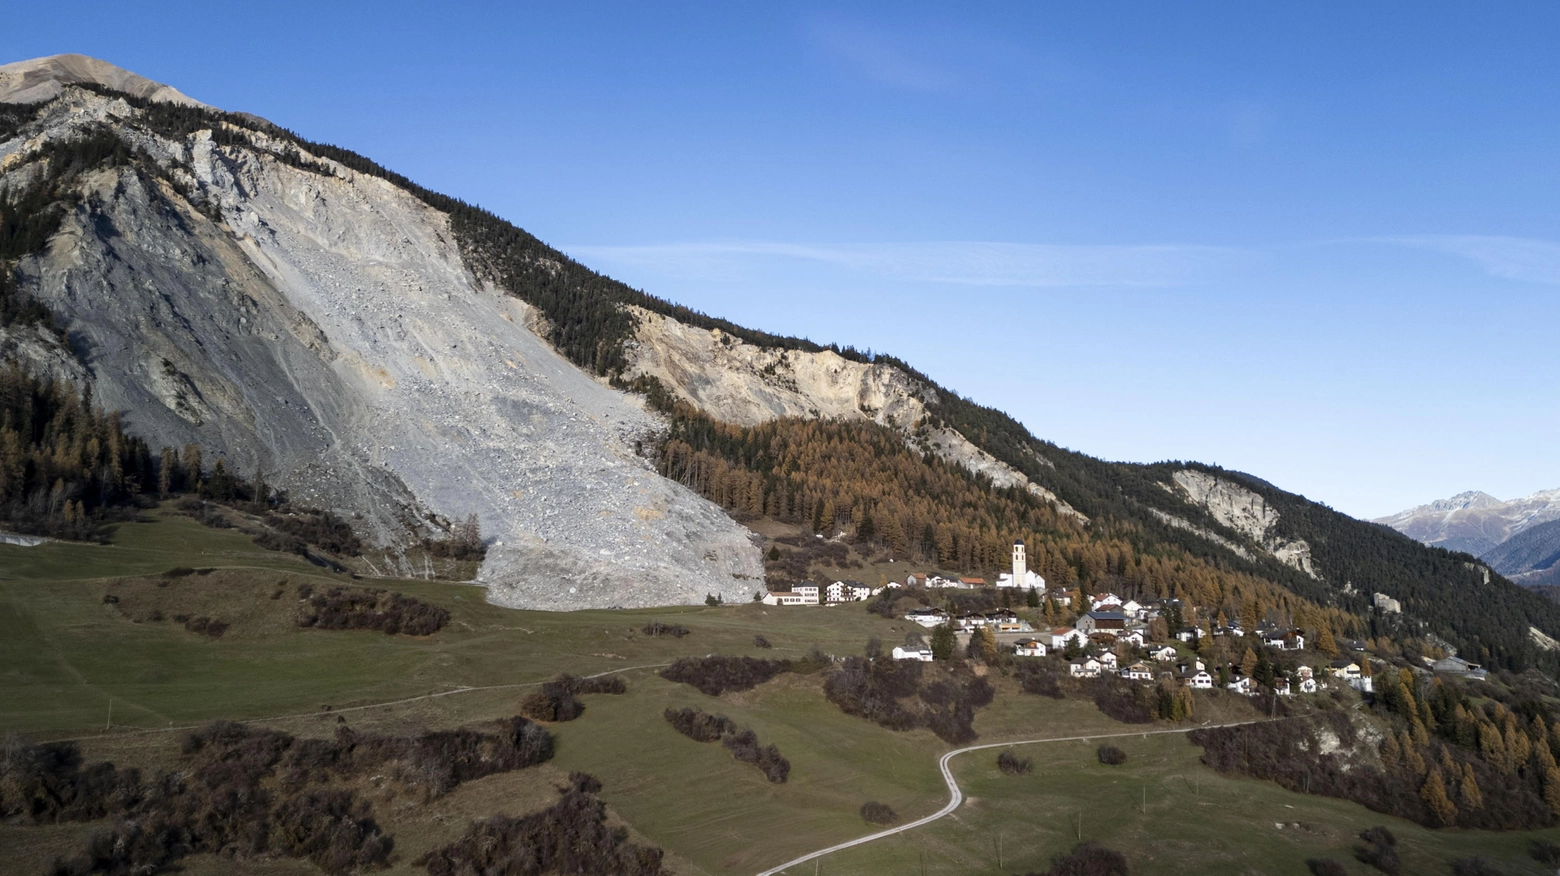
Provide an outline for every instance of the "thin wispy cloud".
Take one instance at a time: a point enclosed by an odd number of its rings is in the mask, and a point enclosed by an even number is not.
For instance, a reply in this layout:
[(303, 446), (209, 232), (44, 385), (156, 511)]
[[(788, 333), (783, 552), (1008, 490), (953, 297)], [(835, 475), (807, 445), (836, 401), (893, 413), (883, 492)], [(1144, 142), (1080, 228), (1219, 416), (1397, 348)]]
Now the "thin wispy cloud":
[(960, 80), (949, 66), (934, 59), (928, 48), (902, 36), (860, 21), (834, 15), (820, 15), (807, 20), (807, 34), (814, 44), (832, 59), (866, 78), (891, 87), (920, 92), (944, 94), (954, 91)]
[(1172, 245), (1102, 246), (955, 241), (911, 243), (812, 245), (767, 242), (699, 243), (629, 246), (582, 246), (569, 248), (570, 255), (619, 265), (682, 273), (725, 274), (764, 259), (786, 259), (821, 264), (851, 273), (904, 281), (973, 286), (1048, 288), (1095, 286), (1146, 287), (1186, 285), (1225, 273), (1246, 255), (1240, 250), (1221, 247)]
[(1546, 285), (1560, 285), (1560, 243), (1537, 239), (1500, 236), (1466, 235), (1439, 235), (1422, 237), (1388, 238), (1385, 242), (1433, 250), (1474, 260), (1487, 272), (1496, 277)]

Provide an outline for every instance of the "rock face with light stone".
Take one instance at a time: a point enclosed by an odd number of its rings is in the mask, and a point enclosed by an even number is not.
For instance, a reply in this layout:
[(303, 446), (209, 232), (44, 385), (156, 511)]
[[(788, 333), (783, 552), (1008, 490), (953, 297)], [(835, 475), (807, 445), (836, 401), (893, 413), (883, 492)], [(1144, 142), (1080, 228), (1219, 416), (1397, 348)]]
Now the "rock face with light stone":
[(19, 266), (23, 287), (54, 311), (71, 335), (73, 352), (28, 335), (0, 338), (15, 355), (41, 367), (78, 358), (101, 405), (125, 411), (127, 427), (155, 447), (196, 442), (246, 475), (257, 468), (299, 502), (337, 509), (384, 549), (371, 554), (396, 566), (395, 547), (444, 520), (478, 514), (491, 549), (479, 575), (494, 602), (519, 607), (561, 609), (698, 602), (710, 593), (745, 602), (762, 584), (762, 559), (750, 533), (710, 503), (656, 473), (637, 448), (664, 426), (636, 397), (607, 388), (569, 363), (529, 329), (526, 304), (477, 282), (463, 262), (446, 217), (392, 183), (307, 155), (327, 172), (304, 170), (278, 159), (262, 134), (250, 134), (254, 146), (219, 145), (209, 130), (167, 139), (137, 126), (135, 107), (64, 83), (38, 123), (0, 148), (0, 190), (23, 183), (42, 144), (80, 136), (92, 125), (110, 125), (154, 160), (156, 174), (125, 168), (95, 172), (81, 182), (82, 197), (46, 250)]

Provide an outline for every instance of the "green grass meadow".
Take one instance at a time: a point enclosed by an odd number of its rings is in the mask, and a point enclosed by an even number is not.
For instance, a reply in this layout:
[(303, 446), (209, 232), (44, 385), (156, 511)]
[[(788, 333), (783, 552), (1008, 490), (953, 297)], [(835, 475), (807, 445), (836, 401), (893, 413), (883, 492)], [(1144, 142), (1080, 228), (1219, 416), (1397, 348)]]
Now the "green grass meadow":
[[(751, 874), (814, 849), (872, 832), (857, 812), (867, 799), (889, 804), (906, 821), (931, 813), (947, 800), (935, 762), (949, 747), (924, 730), (898, 734), (842, 714), (822, 697), (822, 675), (785, 675), (750, 692), (714, 698), (657, 677), (655, 667), (679, 656), (712, 653), (799, 657), (815, 644), (828, 653), (857, 653), (870, 635), (897, 643), (906, 627), (851, 607), (786, 610), (753, 605), (559, 613), (508, 610), (487, 604), (477, 586), (423, 581), (362, 580), (354, 585), (395, 589), (448, 608), (452, 623), (430, 638), (296, 628), (296, 586), (347, 581), (290, 556), (257, 550), (241, 535), (159, 512), (117, 528), (111, 545), (0, 546), (0, 729), (43, 739), (79, 739), (88, 758), (155, 767), (176, 752), (179, 728), (216, 718), (255, 720), (301, 735), (332, 733), (342, 722), (361, 729), (444, 727), (513, 715), (526, 687), (565, 671), (580, 675), (624, 669), (628, 694), (588, 696), (582, 718), (553, 726), (558, 755), (545, 767), (481, 779), (431, 803), (376, 802), (376, 815), (398, 841), (393, 873), (422, 873), (412, 862), (423, 851), (454, 839), (471, 819), (538, 808), (570, 769), (592, 772), (604, 781), (603, 799), (640, 840), (666, 848), (671, 869), (684, 876)], [(1093, 757), (1098, 741), (1020, 746), (1036, 765), (1028, 776), (1004, 776), (994, 765), (999, 749), (963, 754), (953, 765), (968, 799), (957, 812), (939, 822), (793, 868), (794, 874), (1018, 874), (1039, 869), (1082, 838), (1123, 851), (1137, 874), (1305, 874), (1308, 857), (1334, 856), (1353, 873), (1371, 873), (1349, 853), (1361, 828), (1385, 823), (1399, 836), (1406, 873), (1446, 873), (1457, 856), (1486, 855), (1507, 874), (1547, 873), (1526, 855), (1534, 836), (1560, 842), (1560, 831), (1501, 834), (1427, 830), (1341, 801), (1290, 793), (1269, 784), (1220, 776), (1202, 766), (1184, 735), (1136, 735), (1110, 739), (1130, 755), (1124, 766), (1104, 767)], [(1022, 695), (1007, 679), (995, 678), (999, 697), (976, 719), (981, 741), (1134, 732), (1083, 702)], [(676, 733), (661, 717), (663, 709), (689, 705), (724, 714), (780, 748), (793, 764), (789, 782), (776, 786), (715, 743), (699, 744)], [(36, 872), (47, 857), (70, 849), (93, 825), (27, 826), (0, 824), (0, 872)], [(313, 868), (299, 861), (220, 861), (186, 860), (186, 873), (302, 874)], [(153, 603), (169, 614), (180, 606), (233, 623), (222, 639), (207, 639), (172, 621), (136, 620)], [(645, 637), (638, 629), (655, 618), (691, 628), (684, 639)], [(151, 577), (177, 565), (218, 571), (157, 583)], [(752, 641), (760, 633), (775, 647), (762, 651)], [(1243, 706), (1231, 700), (1222, 707), (1235, 717)]]

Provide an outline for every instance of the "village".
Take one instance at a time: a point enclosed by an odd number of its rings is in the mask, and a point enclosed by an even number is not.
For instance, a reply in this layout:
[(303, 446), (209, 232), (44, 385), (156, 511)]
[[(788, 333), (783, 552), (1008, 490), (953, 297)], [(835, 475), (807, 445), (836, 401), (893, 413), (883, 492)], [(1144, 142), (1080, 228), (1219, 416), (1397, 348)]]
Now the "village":
[[(916, 572), (873, 588), (858, 581), (838, 581), (822, 586), (809, 582), (761, 595), (761, 603), (779, 606), (830, 606), (900, 595), (947, 594), (946, 602), (973, 601), (998, 602), (1001, 607), (961, 611), (933, 606), (924, 595), (919, 601), (928, 603), (898, 616), (929, 632), (945, 628), (953, 632), (957, 653), (965, 653), (977, 636), (1018, 658), (1061, 661), (1067, 675), (1077, 678), (1117, 677), (1149, 685), (1167, 682), (1194, 690), (1222, 689), (1254, 697), (1267, 689), (1280, 696), (1312, 693), (1342, 686), (1364, 693), (1373, 692), (1373, 672), (1362, 641), (1309, 641), (1306, 630), (1264, 621), (1249, 630), (1220, 612), (1208, 619), (1207, 612), (1170, 598), (1143, 602), (1109, 593), (1085, 594), (1078, 588), (1047, 590), (1045, 578), (1027, 568), (1024, 543), (1018, 540), (1013, 547), (1013, 567), (990, 584), (983, 578)], [(940, 657), (923, 632), (911, 630), (904, 645), (892, 648), (892, 659), (930, 662)], [(1476, 679), (1484, 677), (1483, 667), (1452, 657), (1425, 661), (1427, 670)], [(1018, 605), (1034, 617), (1043, 606), (1045, 618), (1069, 618), (1069, 625), (1036, 624), (1020, 616)], [(989, 594), (988, 599), (958, 600), (955, 594)]]

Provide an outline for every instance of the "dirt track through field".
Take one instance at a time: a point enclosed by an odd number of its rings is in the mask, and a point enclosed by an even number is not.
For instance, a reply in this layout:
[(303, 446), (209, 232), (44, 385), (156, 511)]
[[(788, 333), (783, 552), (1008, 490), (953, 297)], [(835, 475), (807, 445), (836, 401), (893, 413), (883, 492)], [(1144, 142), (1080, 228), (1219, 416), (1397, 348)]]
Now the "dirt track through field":
[[(455, 695), (485, 691), (539, 687), (544, 681), (480, 686), (464, 686), (412, 697), (328, 710), (320, 710), (248, 719), (235, 722), (242, 724), (269, 723), (393, 707)], [(202, 727), (203, 723), (199, 724), (170, 725), (166, 727), (147, 728), (118, 733), (111, 732), (88, 736), (69, 737), (50, 741), (63, 742), (79, 742), (93, 740), (121, 739), (144, 735), (174, 732)], [(672, 664), (662, 663), (617, 668), (581, 677), (588, 679), (643, 669), (663, 668)]]
[(938, 820), (954, 812), (963, 802), (963, 793), (956, 781), (949, 765), (951, 760), (958, 755), (974, 751), (1023, 745), (1075, 741), (1089, 741), (1103, 739), (1184, 733), (1195, 730), (1248, 725), (1289, 718), (1263, 719), (1158, 730), (1042, 738), (982, 744), (951, 750), (940, 757), (939, 767), (950, 794), (950, 800), (943, 808), (932, 814), (908, 823), (815, 851), (761, 872), (756, 876), (776, 876), (789, 868), (839, 851), (911, 830)]

